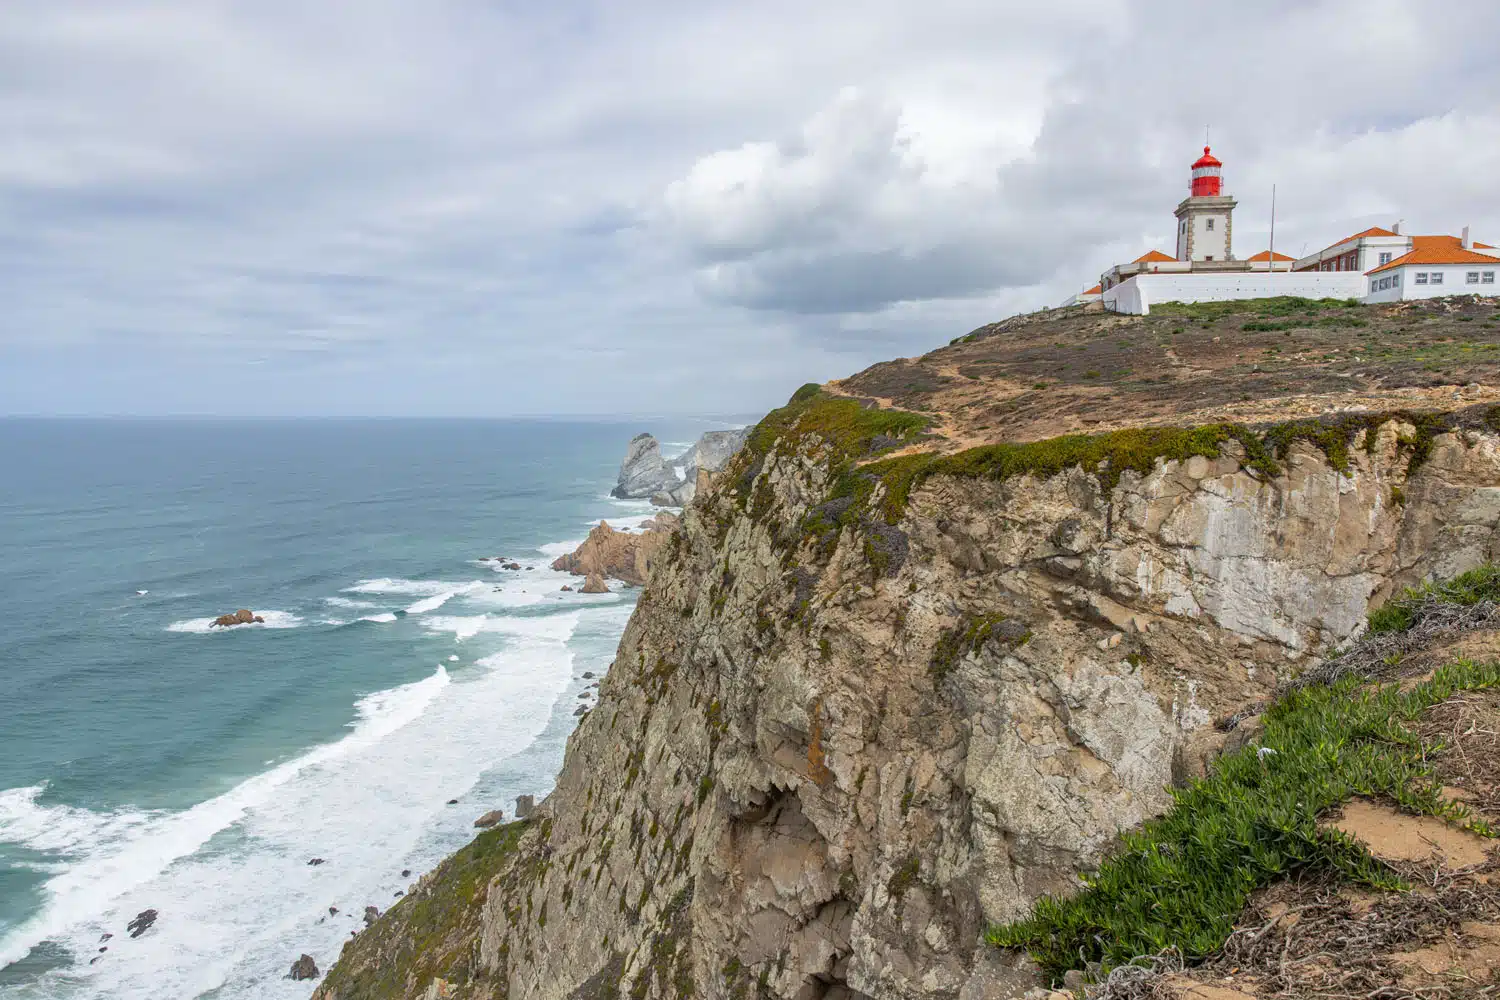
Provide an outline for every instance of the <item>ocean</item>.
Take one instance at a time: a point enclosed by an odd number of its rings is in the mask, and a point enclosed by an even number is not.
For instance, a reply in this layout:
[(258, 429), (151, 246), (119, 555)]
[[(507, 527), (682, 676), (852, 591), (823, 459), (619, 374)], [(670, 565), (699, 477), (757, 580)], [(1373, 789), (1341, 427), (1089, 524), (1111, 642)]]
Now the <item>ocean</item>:
[[(579, 705), (592, 704), (591, 679), (606, 670), (635, 600), (629, 589), (589, 596), (560, 590), (579, 581), (547, 567), (601, 519), (631, 525), (651, 515), (649, 504), (607, 497), (629, 437), (649, 428), (670, 454), (726, 421), (676, 419), (639, 422), (344, 420), (232, 421), (0, 419), (0, 996), (10, 1000), (97, 998), (308, 998), (315, 984), (283, 978), (303, 952), (326, 971), (370, 904), (383, 910), (422, 873), (474, 836), (473, 819), (496, 807), (512, 817), (517, 795), (549, 792)], [(211, 630), (215, 615), (252, 608), (265, 624)], [(147, 933), (132, 939), (126, 923), (148, 908), (159, 916)], [(523, 567), (513, 572), (488, 559), (502, 554)]]

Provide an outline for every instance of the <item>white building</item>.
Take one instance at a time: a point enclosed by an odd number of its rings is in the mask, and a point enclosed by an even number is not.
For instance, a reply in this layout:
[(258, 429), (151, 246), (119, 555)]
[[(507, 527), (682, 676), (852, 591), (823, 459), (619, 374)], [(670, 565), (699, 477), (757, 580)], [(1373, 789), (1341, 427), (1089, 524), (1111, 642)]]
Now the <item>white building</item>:
[(1499, 294), (1500, 249), (1470, 241), (1467, 228), (1462, 237), (1402, 235), (1399, 226), (1367, 229), (1299, 260), (1267, 250), (1241, 261), (1233, 255), (1232, 214), (1237, 202), (1222, 191), (1222, 164), (1205, 145), (1202, 157), (1192, 164), (1190, 194), (1177, 207), (1176, 257), (1154, 249), (1126, 264), (1116, 265), (1102, 275), (1098, 286), (1071, 297), (1064, 305), (1101, 301), (1107, 310), (1135, 314), (1148, 314), (1153, 303), (1223, 301), (1284, 296), (1351, 299), (1373, 302), (1457, 294)]
[(1365, 276), (1369, 287), (1364, 296), (1366, 302), (1386, 302), (1453, 295), (1474, 294), (1490, 296), (1500, 294), (1497, 275), (1500, 270), (1500, 249), (1472, 241), (1467, 226), (1461, 236), (1412, 236), (1410, 250), (1373, 268)]
[(1377, 227), (1368, 229), (1340, 241), (1319, 252), (1296, 260), (1293, 271), (1355, 271), (1364, 273), (1411, 250), (1411, 237), (1400, 235), (1400, 223), (1388, 230)]

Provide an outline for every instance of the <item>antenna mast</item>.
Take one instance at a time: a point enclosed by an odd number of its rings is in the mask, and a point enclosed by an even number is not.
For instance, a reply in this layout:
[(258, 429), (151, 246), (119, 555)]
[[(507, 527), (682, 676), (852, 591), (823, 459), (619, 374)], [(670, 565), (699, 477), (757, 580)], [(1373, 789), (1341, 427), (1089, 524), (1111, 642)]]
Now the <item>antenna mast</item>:
[(1273, 280), (1275, 259), (1274, 252), (1274, 241), (1276, 194), (1276, 186), (1273, 182), (1271, 205), (1271, 212), (1270, 233), (1268, 255), (1268, 285)]

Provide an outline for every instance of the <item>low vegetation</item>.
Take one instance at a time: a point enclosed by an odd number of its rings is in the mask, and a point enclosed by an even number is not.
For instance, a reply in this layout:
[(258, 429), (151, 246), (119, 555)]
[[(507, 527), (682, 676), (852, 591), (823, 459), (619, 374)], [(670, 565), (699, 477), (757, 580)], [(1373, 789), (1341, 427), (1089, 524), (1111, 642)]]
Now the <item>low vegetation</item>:
[[(1424, 713), (1460, 692), (1500, 687), (1500, 665), (1458, 660), (1413, 686), (1370, 684), (1356, 676), (1294, 689), (1266, 711), (1260, 743), (1221, 758), (1209, 777), (1175, 791), (1172, 810), (1122, 838), (1121, 849), (1085, 881), (1083, 890), (1070, 898), (1043, 898), (1029, 919), (988, 930), (987, 941), (998, 946), (1026, 948), (1053, 978), (1070, 969), (1089, 967), (1101, 971), (1169, 950), (1192, 962), (1222, 947), (1252, 892), (1297, 874), (1310, 873), (1384, 890), (1407, 889), (1399, 875), (1341, 832), (1319, 824), (1320, 816), (1355, 796), (1382, 797), (1408, 812), (1434, 816), (1488, 837), (1496, 832), (1462, 804), (1443, 798), (1432, 764), (1442, 742), (1420, 736), (1417, 723)], [(1485, 567), (1449, 581), (1407, 593), (1372, 616), (1372, 630), (1387, 633), (1417, 626), (1412, 609), (1439, 601), (1473, 605), (1500, 593), (1500, 568)]]
[(515, 852), (529, 821), (518, 821), (484, 831), (431, 872), (419, 888), (396, 903), (377, 922), (350, 941), (320, 987), (320, 995), (335, 1000), (377, 1000), (407, 996), (408, 982), (426, 982), (437, 976), (455, 984), (469, 983), (477, 974), (475, 957), (479, 920), (490, 882)]

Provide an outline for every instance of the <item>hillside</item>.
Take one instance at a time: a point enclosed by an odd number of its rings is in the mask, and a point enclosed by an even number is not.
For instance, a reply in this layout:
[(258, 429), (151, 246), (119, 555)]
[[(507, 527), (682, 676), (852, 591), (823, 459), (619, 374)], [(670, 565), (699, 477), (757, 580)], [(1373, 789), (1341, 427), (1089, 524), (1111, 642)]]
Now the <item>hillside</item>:
[[(1399, 888), (1363, 850), (1311, 833), (1357, 790), (1486, 831), (1476, 818), (1430, 795), (1436, 727), (1391, 771), (1383, 746), (1413, 744), (1389, 726), (1434, 727), (1485, 718), (1452, 696), (1486, 691), (1494, 672), (1476, 665), (1421, 679), (1459, 656), (1456, 628), (1487, 658), (1488, 596), (1455, 591), (1469, 618), (1392, 605), (1390, 635), (1335, 688), (1317, 665), (1363, 630), (1370, 612), (1426, 580), (1451, 577), (1500, 559), (1500, 383), (1493, 358), (1500, 336), (1495, 301), (1451, 300), (1377, 308), (1287, 301), (1157, 310), (1146, 319), (1067, 309), (987, 326), (920, 358), (890, 362), (824, 387), (806, 386), (759, 424), (743, 449), (692, 504), (660, 554), (593, 709), (579, 722), (555, 790), (531, 820), (482, 837), (347, 945), (319, 998), (429, 997), (1004, 998), (1043, 994), (1045, 981), (1102, 975), (1127, 952), (1174, 944), (1193, 961), (1214, 956), (1237, 916), (1223, 906), (1275, 907), (1284, 875), (1316, 869), (1334, 894), (1352, 877), (1374, 892)], [(1255, 805), (1285, 830), (1279, 854), (1215, 847), (1211, 853), (1235, 892), (1167, 919), (1130, 917), (1189, 851), (1134, 869), (1120, 832), (1145, 829), (1150, 844), (1232, 842), (1252, 761), (1276, 739), (1284, 759), (1322, 768), (1317, 797), (1283, 783), (1298, 806)], [(1365, 704), (1349, 685), (1423, 664), (1400, 702)], [(1306, 741), (1310, 719), (1330, 719), (1366, 772)], [(1154, 980), (1109, 986), (1115, 997), (1169, 995), (1187, 980), (1166, 961)], [(1078, 880), (1108, 858), (1125, 859), (1103, 911)], [(1442, 921), (1418, 927), (1408, 913), (1389, 922), (1423, 947)], [(1193, 973), (1220, 990), (1231, 972), (1210, 962)], [(1402, 939), (1390, 928), (1367, 951), (1391, 955)], [(1102, 949), (1097, 926), (1114, 927), (1117, 950)], [(1183, 795), (1202, 795), (1197, 813), (1181, 814)], [(1491, 917), (1479, 903), (1466, 912), (1476, 928)], [(1439, 895), (1457, 884), (1435, 867)]]

